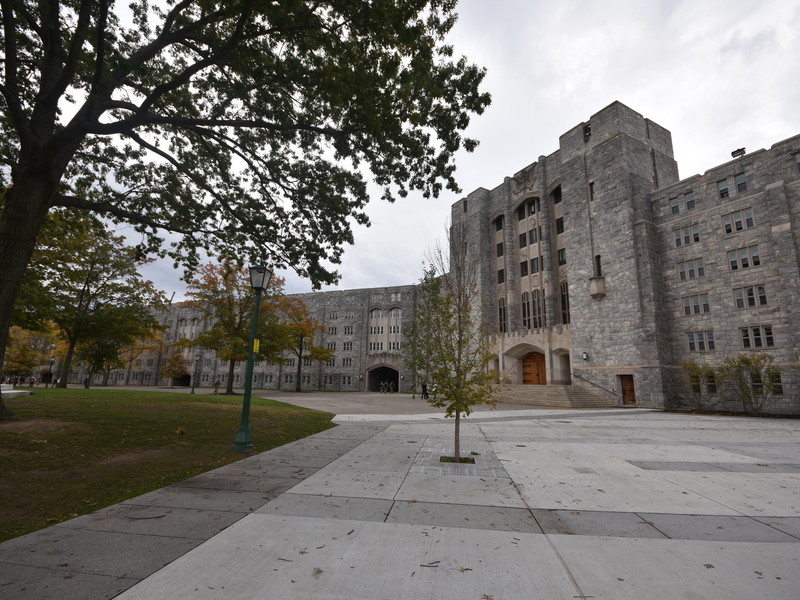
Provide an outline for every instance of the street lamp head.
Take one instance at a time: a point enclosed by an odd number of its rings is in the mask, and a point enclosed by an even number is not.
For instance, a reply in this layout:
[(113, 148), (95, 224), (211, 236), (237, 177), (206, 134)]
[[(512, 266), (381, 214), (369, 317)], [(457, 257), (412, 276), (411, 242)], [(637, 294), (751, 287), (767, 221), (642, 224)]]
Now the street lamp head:
[(265, 266), (251, 266), (249, 269), (252, 288), (257, 291), (266, 289), (270, 283), (273, 273), (270, 269)]

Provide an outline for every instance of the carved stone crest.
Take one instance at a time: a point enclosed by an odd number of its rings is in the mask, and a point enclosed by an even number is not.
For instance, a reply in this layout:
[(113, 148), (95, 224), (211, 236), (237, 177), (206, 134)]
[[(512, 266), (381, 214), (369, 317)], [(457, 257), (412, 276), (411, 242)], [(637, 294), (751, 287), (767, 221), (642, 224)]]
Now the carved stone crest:
[(512, 189), (513, 193), (518, 195), (531, 190), (534, 189), (536, 181), (536, 169), (537, 163), (533, 163), (533, 164), (519, 172), (516, 176), (512, 178)]

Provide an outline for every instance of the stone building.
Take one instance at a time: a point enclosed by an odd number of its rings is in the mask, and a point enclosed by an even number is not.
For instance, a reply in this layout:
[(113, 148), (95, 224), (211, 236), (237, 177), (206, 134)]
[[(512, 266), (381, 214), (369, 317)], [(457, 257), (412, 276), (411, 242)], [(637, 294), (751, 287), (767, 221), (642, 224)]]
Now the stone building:
[[(493, 189), (478, 188), (452, 206), (451, 225), (467, 237), (466, 251), (479, 266), (484, 321), (496, 324), (494, 366), (508, 385), (565, 384), (580, 386), (619, 405), (658, 407), (678, 404), (687, 391), (681, 384), (681, 362), (690, 359), (715, 364), (744, 352), (768, 351), (783, 371), (777, 410), (800, 413), (798, 358), (798, 300), (800, 296), (800, 135), (741, 157), (681, 181), (669, 131), (616, 101), (559, 137), (558, 149), (515, 173)], [(409, 392), (414, 380), (401, 361), (402, 330), (413, 315), (417, 289), (411, 286), (300, 294), (325, 329), (318, 342), (336, 350), (330, 364), (305, 364), (300, 385), (304, 389), (376, 391), (381, 382), (392, 382), (395, 389)], [(294, 389), (296, 364), (256, 365), (253, 387)], [(207, 324), (183, 305), (174, 305), (165, 317), (171, 338), (190, 337)], [(194, 356), (198, 384), (208, 386), (228, 371), (208, 350), (186, 351), (190, 363)], [(165, 383), (158, 370), (165, 357), (152, 355), (124, 378), (130, 383)], [(239, 365), (235, 385), (242, 385), (244, 365)]]

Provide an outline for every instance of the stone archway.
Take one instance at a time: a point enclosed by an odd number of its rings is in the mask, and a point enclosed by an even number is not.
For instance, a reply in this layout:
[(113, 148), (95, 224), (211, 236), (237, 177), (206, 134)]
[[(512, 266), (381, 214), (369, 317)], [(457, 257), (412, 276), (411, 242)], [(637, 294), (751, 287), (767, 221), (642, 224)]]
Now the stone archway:
[(539, 352), (530, 352), (521, 358), (522, 368), (522, 384), (544, 385), (547, 383), (545, 355)]
[(387, 385), (387, 391), (391, 390), (395, 392), (399, 391), (399, 371), (390, 367), (382, 366), (369, 371), (368, 376), (368, 391), (376, 392), (380, 391), (382, 382)]

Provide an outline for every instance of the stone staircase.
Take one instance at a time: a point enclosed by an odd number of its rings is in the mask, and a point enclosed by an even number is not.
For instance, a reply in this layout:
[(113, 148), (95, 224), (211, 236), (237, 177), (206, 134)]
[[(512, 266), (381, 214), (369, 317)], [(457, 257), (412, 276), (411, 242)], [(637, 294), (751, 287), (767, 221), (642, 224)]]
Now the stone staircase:
[(494, 395), (496, 403), (569, 408), (608, 408), (617, 406), (613, 402), (589, 391), (581, 386), (567, 385), (519, 385), (503, 384)]

